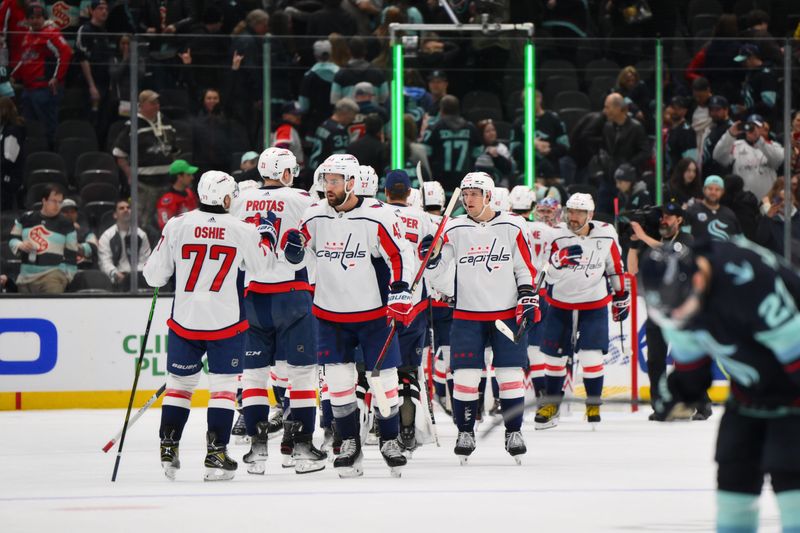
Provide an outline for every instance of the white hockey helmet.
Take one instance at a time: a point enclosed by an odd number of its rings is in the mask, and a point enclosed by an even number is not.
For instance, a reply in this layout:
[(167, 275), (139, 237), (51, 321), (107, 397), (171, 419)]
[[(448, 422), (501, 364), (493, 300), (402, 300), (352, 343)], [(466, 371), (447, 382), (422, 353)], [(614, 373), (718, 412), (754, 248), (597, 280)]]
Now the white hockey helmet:
[(444, 207), (446, 200), (445, 192), (441, 184), (437, 181), (429, 181), (427, 182), (421, 183), (421, 189), (423, 200), (423, 204), (425, 208), (434, 207), (432, 206)]
[(319, 170), (318, 179), (323, 181), (325, 174), (339, 174), (344, 176), (345, 180), (356, 179), (360, 174), (360, 166), (358, 161), (353, 155), (347, 154), (333, 154), (326, 159), (322, 164)]
[(494, 210), (503, 212), (505, 211), (509, 211), (511, 206), (510, 201), (510, 193), (508, 189), (504, 187), (494, 187), (492, 195), (492, 207)]
[(511, 190), (509, 198), (512, 210), (527, 211), (531, 210), (533, 208), (533, 204), (535, 200), (535, 194), (532, 189), (525, 185), (517, 185)]
[(204, 173), (201, 177), (198, 183), (198, 195), (200, 203), (210, 206), (223, 206), (225, 197), (230, 196), (232, 201), (238, 194), (238, 186), (234, 178), (225, 172), (212, 170)]
[(361, 196), (373, 197), (377, 194), (379, 179), (374, 169), (368, 165), (360, 165), (358, 178), (356, 179), (354, 191), (354, 195)]
[(407, 205), (421, 210), (423, 209), (423, 201), (422, 194), (419, 189), (412, 187), (409, 191), (409, 195), (406, 201)]
[(587, 193), (575, 193), (567, 199), (566, 208), (568, 209), (583, 210), (585, 211), (592, 212), (596, 209), (591, 195)]
[[(299, 174), (299, 167), (295, 155), (289, 150), (283, 148), (271, 147), (264, 150), (259, 157), (258, 162), (258, 171), (263, 178), (280, 181), (285, 186), (291, 186), (295, 177)], [(291, 170), (290, 175), (291, 177), (287, 183), (283, 178), (286, 169)]]
[(463, 177), (460, 186), (461, 191), (468, 189), (480, 189), (483, 193), (484, 198), (486, 198), (487, 193), (492, 193), (495, 188), (493, 179), (486, 172), (470, 172)]
[(253, 180), (246, 180), (238, 183), (238, 187), (239, 193), (241, 193), (246, 190), (251, 189), (258, 189), (261, 185), (257, 181)]

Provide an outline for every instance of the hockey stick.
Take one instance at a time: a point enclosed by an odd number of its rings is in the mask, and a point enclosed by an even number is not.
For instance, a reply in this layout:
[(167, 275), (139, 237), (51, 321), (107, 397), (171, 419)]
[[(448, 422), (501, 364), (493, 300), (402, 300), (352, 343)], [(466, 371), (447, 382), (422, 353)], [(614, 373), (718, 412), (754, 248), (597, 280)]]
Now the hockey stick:
[[(385, 392), (380, 381), (380, 372), (389, 347), (397, 330), (396, 320), (392, 319), (389, 333), (380, 353), (370, 374), (371, 387), (374, 392), (375, 401), (382, 416), (389, 417), (391, 410)], [(439, 241), (444, 231), (445, 226), (460, 196), (460, 189), (456, 187), (446, 208), (433, 239), (432, 244), (423, 259), (409, 291), (412, 295), (421, 280), (434, 251), (437, 253), (441, 245)]]
[(434, 353), (435, 342), (433, 322), (433, 308), (432, 301), (429, 297), (428, 302), (428, 307), (429, 319), (428, 323), (430, 338), (429, 355), (428, 366), (430, 379), (423, 375), (425, 386), (425, 393), (430, 421), (430, 429), (437, 447), (440, 447), (435, 417), (433, 410), (432, 395), (432, 378), (434, 370), (435, 360), (435, 351)]
[[(495, 319), (495, 327), (505, 336), (515, 344), (518, 344), (527, 327), (528, 319), (524, 317), (519, 326), (516, 334), (514, 334), (510, 328), (500, 319)], [(540, 271), (540, 275), (533, 294), (538, 295), (547, 273), (548, 264), (546, 262)]]
[(137, 387), (146, 346), (153, 317), (155, 307), (158, 295), (158, 287), (156, 287), (153, 294), (149, 316), (147, 322), (144, 336), (141, 343), (139, 357), (136, 365), (135, 374), (130, 396), (125, 419), (122, 430), (111, 480), (112, 482), (116, 481), (122, 451), (127, 430), (129, 424), (133, 401)]
[[(160, 396), (166, 391), (166, 384), (163, 384), (131, 418), (128, 424), (128, 427), (132, 427), (135, 423), (153, 403), (155, 403)], [(104, 453), (108, 452), (118, 440), (122, 434), (122, 430), (120, 430), (102, 449)]]

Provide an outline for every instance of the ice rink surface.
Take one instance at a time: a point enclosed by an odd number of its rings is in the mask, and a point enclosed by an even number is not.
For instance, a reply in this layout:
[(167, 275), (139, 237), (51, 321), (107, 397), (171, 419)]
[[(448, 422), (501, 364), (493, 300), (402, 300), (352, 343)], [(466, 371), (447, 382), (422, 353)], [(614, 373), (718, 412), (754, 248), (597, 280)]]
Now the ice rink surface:
[[(240, 462), (236, 478), (232, 482), (203, 483), (205, 410), (194, 408), (180, 446), (182, 468), (175, 483), (164, 478), (159, 464), (157, 432), (160, 410), (148, 411), (127, 435), (117, 483), (110, 483), (116, 448), (105, 455), (100, 449), (122, 425), (124, 410), (81, 410), (0, 412), (0, 532), (82, 532), (190, 533), (227, 531), (246, 532), (469, 532), (658, 532), (713, 531), (715, 514), (713, 446), (721, 409), (709, 421), (662, 424), (647, 421), (648, 408), (636, 414), (604, 411), (604, 419), (595, 432), (583, 421), (582, 409), (562, 418), (558, 428), (534, 432), (531, 413), (527, 416), (524, 430), (528, 451), (520, 467), (503, 451), (502, 428), (481, 439), (489, 424), (478, 426), (478, 446), (468, 466), (461, 467), (452, 452), (456, 431), (442, 411), (436, 411), (441, 447), (428, 446), (418, 449), (400, 479), (392, 479), (375, 446), (365, 447), (364, 478), (340, 480), (330, 465), (320, 473), (301, 475), (280, 468), (279, 438), (272, 439), (266, 476), (248, 475)], [(762, 498), (761, 532), (779, 532), (778, 510), (771, 491)], [(239, 462), (248, 446), (230, 446), (231, 455)]]

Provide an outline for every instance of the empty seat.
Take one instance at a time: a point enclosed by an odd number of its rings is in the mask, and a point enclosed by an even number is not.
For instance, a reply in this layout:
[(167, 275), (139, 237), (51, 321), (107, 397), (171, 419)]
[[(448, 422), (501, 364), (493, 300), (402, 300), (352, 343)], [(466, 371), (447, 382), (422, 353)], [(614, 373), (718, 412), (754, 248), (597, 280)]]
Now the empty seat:
[(39, 121), (35, 120), (26, 120), (25, 123), (26, 136), (26, 140), (32, 137), (46, 137), (46, 129), (43, 123)]
[(25, 160), (23, 176), (26, 186), (30, 184), (53, 182), (58, 183), (65, 187), (67, 186), (67, 174), (66, 165), (63, 159), (59, 154), (51, 152), (37, 152), (28, 154)]
[(99, 270), (93, 270), (79, 270), (75, 275), (67, 288), (67, 292), (88, 293), (101, 293), (110, 292), (112, 289), (111, 281), (107, 275)]
[(554, 101), (556, 95), (565, 91), (578, 91), (578, 84), (577, 79), (571, 77), (559, 76), (551, 76), (546, 79), (543, 92), (543, 102), (546, 108)]
[(96, 150), (96, 140), (93, 147), (91, 142), (87, 139), (70, 137), (61, 140), (59, 145), (58, 152), (64, 161), (68, 176), (74, 184), (76, 181), (76, 163), (78, 159), (83, 153)]
[(511, 136), (512, 126), (509, 122), (499, 120), (493, 122), (497, 133), (498, 139), (506, 143), (508, 142)]
[(554, 59), (555, 60), (548, 60), (542, 63), (537, 69), (537, 73), (546, 78), (551, 75), (565, 76), (577, 78), (577, 71), (575, 65), (570, 61)]
[(79, 138), (88, 139), (94, 142), (94, 149), (96, 149), (97, 143), (97, 136), (94, 127), (88, 121), (82, 120), (64, 120), (57, 125), (56, 132), (56, 144), (58, 145), (62, 139), (71, 138)]
[(720, 16), (715, 14), (702, 13), (695, 16), (690, 20), (690, 25), (691, 35), (700, 36), (700, 33), (704, 30), (713, 30)]
[(570, 134), (580, 119), (590, 112), (590, 109), (580, 108), (567, 108), (559, 111), (559, 116), (564, 123), (568, 134)]
[(612, 77), (615, 81), (621, 69), (617, 63), (608, 59), (596, 59), (587, 63), (584, 69), (584, 78), (589, 82), (599, 77)]
[(691, 21), (697, 14), (713, 14), (717, 16), (721, 15), (723, 12), (723, 8), (721, 4), (718, 0), (690, 0), (688, 7), (688, 20)]
[(464, 118), (471, 122), (476, 123), (481, 120), (487, 119), (491, 119), (494, 121), (498, 121), (503, 119), (502, 110), (495, 108), (484, 108), (480, 107), (465, 110), (462, 114)]
[(44, 152), (49, 151), (50, 146), (48, 141), (45, 136), (40, 137), (36, 136), (32, 137), (28, 136), (25, 140), (22, 149), (25, 154), (31, 154), (37, 152)]
[(491, 108), (502, 109), (500, 99), (496, 94), (485, 91), (475, 90), (477, 91), (471, 91), (465, 94), (461, 103), (462, 110), (465, 110), (473, 108)]
[(585, 93), (578, 91), (564, 91), (557, 94), (552, 103), (551, 107), (557, 110), (568, 108), (591, 108), (589, 97)]
[(80, 190), (89, 183), (96, 182), (103, 182), (119, 187), (119, 179), (118, 168), (115, 160), (109, 153), (93, 151), (81, 154), (76, 162), (75, 168), (75, 172), (78, 188)]

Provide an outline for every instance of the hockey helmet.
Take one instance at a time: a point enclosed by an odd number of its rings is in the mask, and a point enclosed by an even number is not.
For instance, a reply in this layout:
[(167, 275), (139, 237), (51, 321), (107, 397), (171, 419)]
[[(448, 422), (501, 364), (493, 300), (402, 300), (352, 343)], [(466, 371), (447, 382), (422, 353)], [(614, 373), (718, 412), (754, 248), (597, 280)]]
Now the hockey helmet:
[(345, 180), (356, 179), (360, 173), (360, 166), (358, 161), (353, 155), (347, 154), (333, 154), (326, 159), (322, 164), (319, 171), (319, 180), (323, 180), (326, 174), (339, 174), (344, 176)]
[(379, 179), (374, 169), (368, 165), (360, 165), (358, 178), (356, 180), (354, 191), (353, 191), (355, 195), (360, 196), (374, 197), (377, 192)]
[(212, 170), (204, 173), (201, 177), (198, 183), (198, 195), (200, 203), (210, 206), (224, 206), (224, 197), (229, 196), (233, 199), (238, 196), (238, 186), (234, 178), (225, 172)]
[(559, 199), (553, 196), (548, 196), (541, 199), (536, 203), (535, 210), (535, 220), (544, 222), (549, 225), (553, 226), (560, 222), (561, 212), (561, 205)]
[(445, 204), (446, 199), (445, 192), (441, 184), (437, 181), (429, 181), (421, 184), (421, 188), (423, 200), (423, 204), (425, 208), (434, 207), (434, 206), (443, 207)]
[(419, 189), (412, 187), (409, 191), (409, 195), (406, 201), (407, 205), (421, 210), (423, 209), (423, 201), (422, 194)]
[(509, 190), (505, 187), (494, 187), (492, 195), (492, 206), (495, 211), (500, 211), (502, 212), (510, 210), (511, 205), (509, 196), (510, 196)]
[(511, 209), (517, 211), (527, 211), (532, 209), (535, 198), (535, 193), (530, 188), (525, 185), (517, 185), (510, 192), (509, 198)]
[(691, 248), (681, 243), (668, 243), (660, 247), (649, 250), (640, 265), (640, 273), (644, 289), (648, 312), (653, 320), (661, 325), (670, 325), (674, 327), (682, 327), (690, 317), (686, 312), (676, 317), (673, 312), (684, 305), (694, 294), (692, 278), (697, 269), (694, 254)]
[[(291, 186), (295, 177), (299, 174), (299, 167), (295, 156), (291, 151), (284, 148), (270, 147), (263, 151), (259, 157), (258, 164), (258, 170), (263, 179), (279, 180), (285, 186)], [(291, 177), (287, 183), (283, 178), (286, 169), (289, 169)]]
[(478, 189), (483, 191), (484, 199), (488, 193), (492, 193), (495, 187), (493, 179), (485, 172), (469, 172), (462, 180), (460, 186), (460, 190), (473, 189)]
[(575, 193), (567, 199), (566, 208), (569, 209), (582, 210), (591, 212), (595, 211), (595, 207), (593, 199), (591, 195), (587, 193)]

